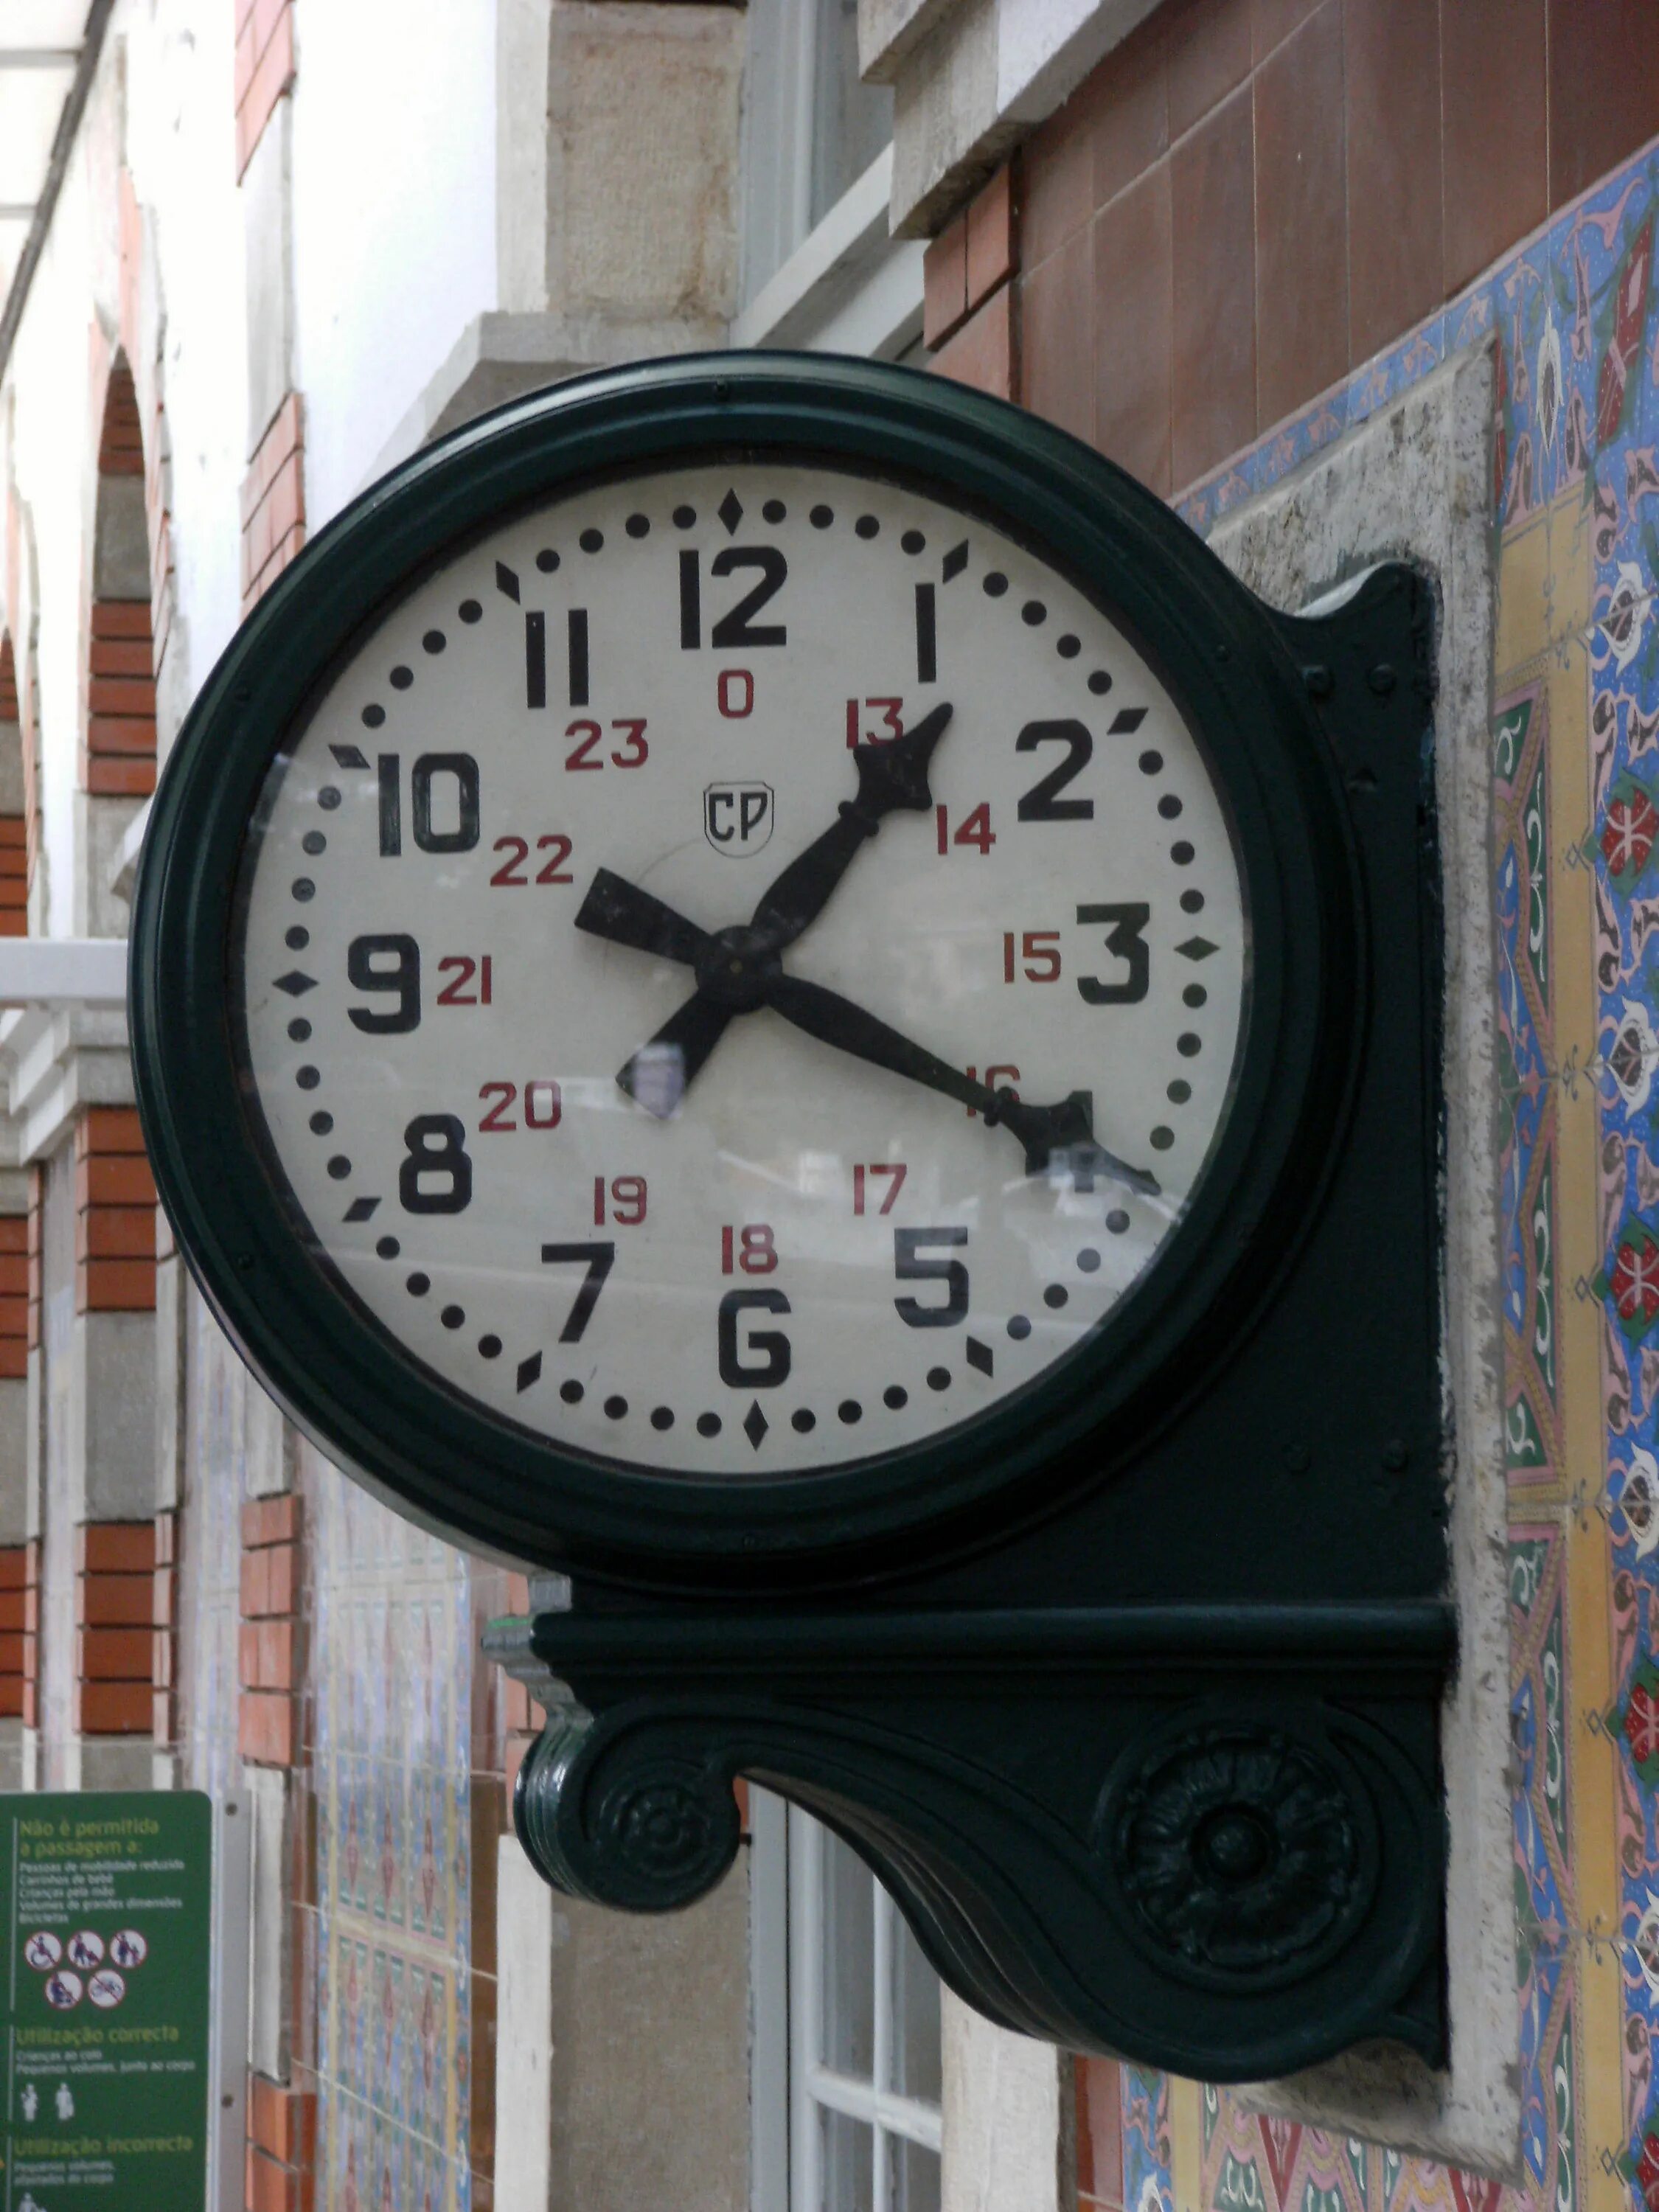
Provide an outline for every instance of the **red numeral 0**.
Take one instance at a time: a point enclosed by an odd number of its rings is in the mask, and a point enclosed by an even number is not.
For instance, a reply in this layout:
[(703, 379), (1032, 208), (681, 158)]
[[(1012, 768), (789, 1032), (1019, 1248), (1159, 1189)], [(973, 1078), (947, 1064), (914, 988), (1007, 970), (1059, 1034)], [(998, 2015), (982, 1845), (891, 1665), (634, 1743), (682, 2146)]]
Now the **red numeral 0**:
[(717, 702), (720, 714), (729, 720), (748, 717), (753, 710), (755, 689), (752, 672), (743, 669), (722, 669), (717, 677)]

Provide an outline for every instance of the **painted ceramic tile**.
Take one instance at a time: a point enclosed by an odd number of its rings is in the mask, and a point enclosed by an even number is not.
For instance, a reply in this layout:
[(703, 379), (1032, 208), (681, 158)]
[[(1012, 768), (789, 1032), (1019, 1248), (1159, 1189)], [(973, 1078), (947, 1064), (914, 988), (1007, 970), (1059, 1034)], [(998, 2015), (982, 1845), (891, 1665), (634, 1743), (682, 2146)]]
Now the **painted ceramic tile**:
[[(1510, 550), (1541, 528), (1546, 560), (1514, 563), (1528, 598), (1504, 611), (1532, 659), (1497, 702), (1492, 732), (1493, 873), (1502, 1127), (1501, 1212), (1515, 1790), (1513, 1837), (1525, 2181), (1510, 2190), (1408, 2157), (1244, 2115), (1227, 2092), (1203, 2089), (1188, 2159), (1217, 2212), (1573, 2212), (1583, 2202), (1659, 2206), (1659, 2106), (1650, 2057), (1659, 2016), (1659, 358), (1653, 280), (1659, 164), (1651, 148), (1589, 193), (1416, 332), (1183, 497), (1179, 511), (1201, 532), (1461, 349), (1492, 341), (1498, 379), (1490, 493), (1503, 591)], [(1599, 1270), (1564, 1279), (1561, 1261), (1562, 1114), (1586, 1096), (1597, 1114)], [(1597, 1846), (1578, 1864), (1575, 1743), (1613, 1772), (1612, 1851), (1602, 1813), (1586, 1832)], [(1563, 1331), (1581, 1312), (1599, 1317), (1601, 1401), (1565, 1393)], [(1618, 1961), (1624, 2016), (1586, 2063), (1584, 1974)], [(1553, 818), (1562, 792), (1591, 805), (1587, 834)], [(1607, 1711), (1587, 1713), (1574, 1671), (1612, 1683)], [(1126, 2113), (1144, 2112), (1157, 2080), (1125, 2070)], [(1595, 1570), (1575, 1593), (1570, 1627), (1568, 1558), (1587, 1544)], [(1553, 972), (1558, 944), (1588, 945), (1565, 978)], [(1586, 2089), (1617, 2119), (1592, 2141)], [(1126, 2206), (1143, 2170), (1126, 2138)], [(1553, 732), (1551, 699), (1571, 708), (1565, 735)], [(1563, 938), (1558, 908), (1587, 918)]]

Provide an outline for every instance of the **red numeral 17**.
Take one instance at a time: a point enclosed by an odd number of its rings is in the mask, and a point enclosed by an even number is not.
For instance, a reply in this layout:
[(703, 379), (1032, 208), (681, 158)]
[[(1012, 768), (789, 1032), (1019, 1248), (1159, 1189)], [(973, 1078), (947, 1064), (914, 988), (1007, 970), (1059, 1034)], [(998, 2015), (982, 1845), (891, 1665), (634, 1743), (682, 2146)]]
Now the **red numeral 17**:
[(866, 1176), (888, 1177), (891, 1179), (878, 1211), (884, 1215), (890, 1213), (903, 1185), (908, 1170), (904, 1164), (871, 1164), (867, 1166), (855, 1164), (853, 1170), (853, 1210), (855, 1216), (863, 1216), (866, 1212)]

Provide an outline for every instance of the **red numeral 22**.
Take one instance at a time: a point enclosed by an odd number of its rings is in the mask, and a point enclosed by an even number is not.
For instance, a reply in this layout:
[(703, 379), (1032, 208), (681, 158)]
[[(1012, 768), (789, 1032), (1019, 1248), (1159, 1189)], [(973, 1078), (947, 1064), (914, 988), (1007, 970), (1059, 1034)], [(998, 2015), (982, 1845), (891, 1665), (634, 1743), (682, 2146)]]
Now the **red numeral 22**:
[[(572, 884), (574, 877), (565, 869), (574, 850), (572, 840), (562, 835), (548, 834), (537, 838), (536, 849), (550, 855), (533, 879), (536, 884), (544, 885)], [(508, 856), (488, 880), (495, 887), (526, 887), (532, 879), (518, 871), (526, 864), (531, 849), (528, 840), (510, 835), (495, 840), (492, 850)]]

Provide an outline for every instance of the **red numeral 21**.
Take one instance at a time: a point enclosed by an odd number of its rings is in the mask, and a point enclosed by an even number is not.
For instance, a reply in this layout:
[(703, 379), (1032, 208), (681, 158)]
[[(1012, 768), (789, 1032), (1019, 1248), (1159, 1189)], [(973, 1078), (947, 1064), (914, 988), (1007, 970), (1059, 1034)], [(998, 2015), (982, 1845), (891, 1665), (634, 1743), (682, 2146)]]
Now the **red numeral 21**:
[(866, 1176), (883, 1176), (891, 1179), (878, 1210), (884, 1216), (890, 1212), (905, 1181), (908, 1170), (904, 1164), (871, 1164), (867, 1166), (856, 1164), (853, 1169), (853, 1212), (856, 1217), (866, 1213)]
[(647, 1187), (645, 1176), (629, 1175), (612, 1178), (608, 1184), (603, 1176), (593, 1178), (593, 1222), (595, 1226), (605, 1226), (608, 1219), (620, 1225), (637, 1225), (646, 1218), (647, 1202)]
[(952, 845), (976, 848), (982, 856), (988, 855), (989, 849), (998, 841), (992, 829), (988, 803), (981, 803), (974, 808), (953, 831), (950, 828), (947, 806), (940, 805), (936, 807), (937, 848), (940, 855), (947, 855)]
[[(436, 966), (440, 975), (455, 970), (453, 980), (437, 993), (436, 1005), (457, 1006), (486, 1005), (492, 1003), (492, 957), (486, 955), (477, 958), (469, 956), (448, 956), (440, 959)], [(476, 995), (469, 988), (477, 977), (478, 987)]]
[[(1051, 982), (1059, 979), (1061, 970), (1058, 931), (1045, 930), (1024, 932), (1018, 939), (1018, 958), (1024, 963), (1021, 972), (1031, 982)], [(1012, 984), (1016, 981), (1016, 933), (1011, 931), (1003, 933), (1003, 968), (1005, 982)]]
[(730, 1275), (736, 1267), (749, 1273), (769, 1274), (775, 1270), (778, 1261), (772, 1228), (767, 1224), (746, 1224), (737, 1231), (728, 1224), (721, 1229), (721, 1273)]
[(904, 735), (902, 698), (867, 697), (861, 702), (862, 708), (873, 714), (879, 712), (882, 726), (877, 729), (861, 728), (860, 701), (851, 697), (846, 702), (846, 745), (854, 750), (861, 743), (888, 743)]

